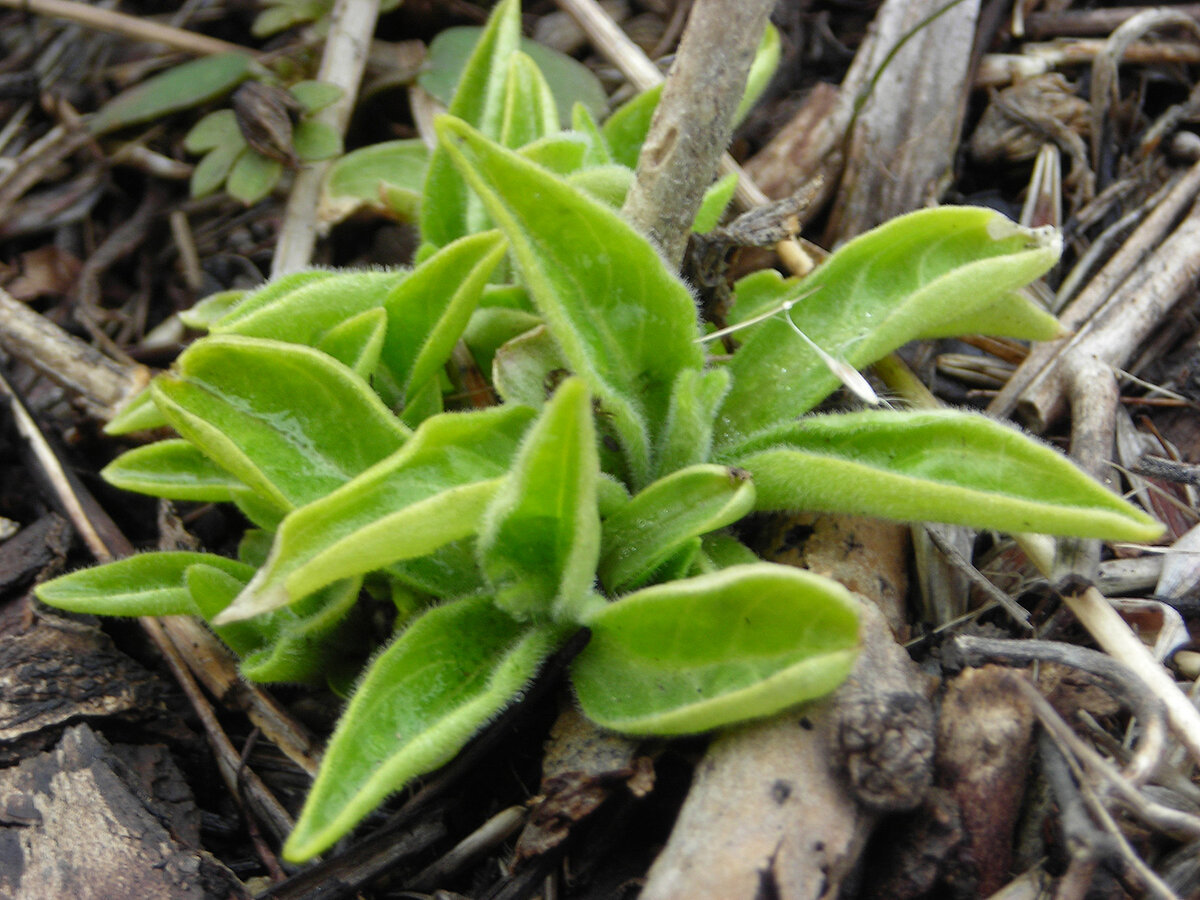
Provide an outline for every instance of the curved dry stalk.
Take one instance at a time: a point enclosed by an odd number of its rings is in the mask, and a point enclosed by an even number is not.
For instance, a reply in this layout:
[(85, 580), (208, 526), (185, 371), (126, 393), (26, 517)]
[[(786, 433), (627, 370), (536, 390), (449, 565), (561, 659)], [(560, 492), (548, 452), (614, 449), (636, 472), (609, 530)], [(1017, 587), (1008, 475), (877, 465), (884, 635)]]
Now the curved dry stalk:
[(260, 54), (252, 49), (201, 34), (73, 0), (0, 0), (0, 6), (53, 18), (64, 19), (97, 30), (120, 35), (131, 39), (161, 44), (194, 55), (211, 55), (231, 52), (256, 57)]

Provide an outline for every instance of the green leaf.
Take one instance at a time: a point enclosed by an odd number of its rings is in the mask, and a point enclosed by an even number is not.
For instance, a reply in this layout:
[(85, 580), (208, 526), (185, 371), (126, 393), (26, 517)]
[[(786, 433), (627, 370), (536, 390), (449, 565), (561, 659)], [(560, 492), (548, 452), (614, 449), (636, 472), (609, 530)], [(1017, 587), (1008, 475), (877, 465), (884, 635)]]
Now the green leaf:
[(192, 197), (197, 199), (214, 193), (225, 183), (237, 161), (243, 153), (248, 152), (248, 146), (239, 133), (236, 138), (232, 138), (207, 153), (194, 168), (189, 184), (189, 190)]
[(234, 309), (211, 326), (212, 334), (235, 334), (315, 346), (329, 330), (366, 310), (382, 307), (390, 291), (409, 276), (406, 270), (382, 271), (343, 271), (313, 270), (285, 276), (248, 295)]
[(535, 408), (540, 408), (556, 382), (555, 378), (567, 373), (566, 363), (559, 348), (544, 326), (538, 326), (506, 342), (496, 352), (493, 363), (493, 379), (496, 390), (506, 402), (523, 404)]
[(717, 568), (726, 568), (736, 565), (743, 565), (762, 562), (756, 553), (727, 531), (718, 531), (702, 536), (702, 550), (709, 562)]
[(292, 85), (288, 90), (303, 106), (308, 114), (312, 114), (333, 104), (344, 95), (343, 89), (335, 84), (314, 80), (305, 80)]
[[(401, 422), (414, 429), (427, 419), (444, 411), (444, 406), (442, 392), (442, 386), (440, 378), (431, 378), (419, 387), (406, 398), (407, 402), (400, 414)], [(377, 370), (376, 382), (380, 381)]]
[(178, 551), (141, 554), (58, 577), (37, 587), (35, 593), (40, 601), (52, 607), (74, 612), (111, 616), (132, 616), (194, 615), (199, 612), (187, 588), (185, 574), (190, 566), (201, 563), (215, 567), (235, 577), (249, 578), (253, 571), (242, 563), (206, 553)]
[(104, 433), (113, 436), (166, 427), (167, 422), (154, 403), (149, 386), (130, 399), (105, 426)]
[(483, 372), (490, 372), (496, 352), (502, 345), (516, 337), (541, 325), (541, 319), (532, 313), (519, 309), (495, 307), (478, 309), (473, 312), (462, 337), (471, 350), (478, 365)]
[(325, 7), (324, 12), (328, 12), (331, 3), (327, 4), (323, 3), (303, 4), (286, 3), (267, 7), (255, 19), (251, 27), (251, 33), (257, 38), (269, 37), (300, 23), (314, 21), (321, 13), (313, 13), (309, 7)]
[(242, 289), (231, 289), (213, 293), (199, 300), (189, 309), (179, 312), (179, 318), (188, 328), (199, 331), (208, 331), (212, 324), (227, 314), (249, 293)]
[(231, 53), (213, 55), (178, 65), (123, 92), (104, 105), (87, 124), (92, 134), (101, 135), (129, 126), (146, 122), (217, 99), (230, 91), (250, 75), (254, 64), (248, 55)]
[(277, 184), (283, 172), (283, 167), (280, 161), (266, 157), (251, 148), (247, 147), (238, 156), (226, 180), (226, 191), (233, 198), (249, 206), (254, 204), (265, 198)]
[(206, 502), (230, 502), (235, 491), (243, 487), (242, 483), (211, 461), (186, 440), (171, 439), (161, 441), (127, 451), (102, 470), (101, 474), (110, 484), (125, 490), (176, 500)]
[[(357, 624), (351, 615), (357, 601), (362, 579), (346, 579), (314, 594), (299, 604), (253, 620), (234, 622), (214, 629), (220, 638), (242, 658), (241, 673), (250, 680), (265, 683), (290, 683), (323, 684), (330, 668), (350, 651), (348, 625)], [(229, 606), (244, 587), (253, 571), (240, 579), (210, 565), (196, 564), (186, 570), (186, 585), (205, 620), (213, 619)]]
[(634, 172), (626, 167), (614, 164), (589, 167), (569, 174), (564, 178), (567, 183), (585, 192), (611, 209), (620, 210), (632, 185), (634, 178)]
[(598, 570), (602, 584), (609, 593), (617, 593), (639, 587), (673, 554), (689, 540), (737, 521), (751, 511), (755, 504), (755, 487), (744, 472), (716, 465), (696, 465), (661, 478), (636, 495), (604, 521), (601, 555)]
[(687, 369), (680, 373), (672, 394), (661, 446), (656, 456), (656, 470), (659, 476), (710, 460), (715, 414), (730, 386), (730, 376), (726, 370), (718, 369), (702, 371)]
[(626, 733), (666, 735), (699, 732), (751, 718), (762, 717), (830, 692), (848, 676), (857, 652), (858, 635), (856, 602), (845, 588), (831, 580), (790, 567), (759, 563), (647, 588), (600, 609), (586, 622), (592, 639), (572, 665), (572, 679), (584, 713), (602, 726)]
[[(240, 578), (220, 568), (202, 563), (187, 566), (184, 574), (186, 587), (193, 600), (200, 616), (207, 621), (211, 619), (232, 602), (252, 576), (254, 569), (248, 569), (244, 577)], [(270, 629), (264, 629), (258, 621), (247, 622), (239, 622), (214, 630), (224, 643), (240, 657), (262, 646)]]
[(306, 118), (297, 123), (293, 131), (293, 148), (297, 157), (302, 161), (311, 162), (329, 159), (340, 155), (343, 151), (342, 137), (335, 128), (323, 122)]
[(482, 515), (504, 476), (533, 414), (528, 408), (508, 406), (476, 412), (441, 414), (425, 421), (402, 450), (331, 494), (288, 515), (280, 526), (270, 560), (220, 621), (233, 621), (283, 607), (334, 581), (378, 569), (397, 561), (427, 554), (444, 545), (476, 534)]
[(499, 138), (500, 144), (514, 150), (540, 138), (559, 132), (560, 123), (554, 97), (544, 76), (530, 57), (518, 51), (509, 58)]
[[(353, 655), (354, 637), (360, 645), (363, 623), (351, 616), (357, 604), (362, 578), (352, 578), (339, 581), (311, 595), (296, 605), (278, 611), (270, 617), (272, 634), (266, 645), (245, 655), (240, 668), (244, 676), (253, 681), (263, 683), (290, 683), (323, 684), (340, 657)], [(245, 623), (227, 624), (226, 629)]]
[(668, 271), (654, 249), (614, 212), (551, 174), (491, 142), (462, 122), (443, 116), (436, 125), (443, 146), (506, 235), (531, 297), (574, 372), (585, 379), (612, 420), (623, 446), (634, 484), (645, 484), (649, 473), (649, 426), (665, 419), (671, 388), (680, 370), (701, 367), (703, 354), (694, 340), (697, 331), (695, 306), (685, 286)]
[(153, 384), (154, 399), (173, 427), (207, 456), (284, 512), (323, 496), (398, 449), (409, 433), (358, 376), (334, 359), (309, 347), (231, 335), (200, 340), (179, 358), (174, 375), (160, 376)]
[(328, 330), (317, 343), (317, 348), (350, 368), (361, 378), (368, 379), (377, 368), (387, 329), (387, 313), (380, 307), (361, 312)]
[(1038, 532), (1145, 542), (1162, 534), (1163, 526), (1090, 478), (1059, 453), (1013, 429), (979, 415), (940, 410), (916, 412), (876, 411), (809, 417), (757, 439), (738, 456), (736, 464), (750, 470), (758, 491), (757, 509), (798, 509), (870, 515), (909, 521), (936, 521), (1016, 532)]
[(555, 173), (564, 175), (577, 172), (584, 164), (584, 160), (587, 153), (587, 143), (583, 137), (573, 132), (558, 132), (540, 138), (520, 148), (519, 154), (524, 158)]
[(408, 277), (393, 288), (384, 301), (388, 322), (381, 358), (406, 398), (422, 388), (437, 375), (450, 356), (478, 303), (483, 287), (506, 252), (506, 242), (499, 232), (491, 231), (462, 238), (444, 247), (417, 267)]
[(552, 617), (564, 622), (592, 592), (600, 544), (600, 524), (597, 506), (598, 460), (590, 397), (584, 383), (573, 377), (562, 383), (528, 432), (508, 478), (494, 497), (485, 515), (479, 538), (480, 564), (494, 588), (496, 605), (517, 619), (537, 621)]
[[(500, 137), (508, 59), (518, 48), (520, 36), (520, 0), (502, 0), (493, 9), (487, 25), (466, 64), (448, 109), (451, 114), (473, 125), (492, 138)], [(423, 240), (438, 246), (443, 246), (462, 236), (484, 230), (489, 226), (477, 199), (470, 194), (460, 173), (455, 170), (444, 148), (439, 145), (433, 152), (427, 173), (421, 210), (420, 230)]]
[(751, 66), (743, 96), (735, 112), (733, 121), (740, 124), (761, 96), (774, 76), (779, 64), (781, 53), (781, 44), (779, 32), (769, 21)]
[(649, 130), (650, 124), (662, 94), (662, 86), (658, 85), (637, 95), (617, 109), (604, 123), (601, 130), (614, 161), (631, 169), (636, 169), (641, 149)]
[(693, 223), (692, 230), (700, 234), (706, 234), (718, 225), (724, 212), (735, 193), (738, 181), (737, 173), (730, 173), (719, 180), (706, 191)]
[[(533, 59), (554, 93), (559, 119), (563, 124), (572, 121), (572, 109), (578, 102), (596, 119), (602, 118), (607, 108), (607, 96), (599, 80), (588, 67), (568, 56), (529, 39), (521, 38), (519, 50)], [(442, 29), (431, 43), (426, 64), (418, 80), (420, 85), (445, 106), (449, 106), (455, 95), (465, 64), (478, 42), (483, 29), (471, 26)]]
[(428, 554), (390, 564), (385, 570), (390, 578), (426, 595), (443, 601), (486, 592), (486, 581), (478, 565), (474, 539), (463, 539), (447, 544)]
[(371, 664), (332, 736), (319, 772), (295, 828), (283, 849), (286, 859), (303, 862), (333, 845), (381, 802), (414, 778), (445, 764), (532, 679), (544, 658), (554, 649), (555, 635), (547, 629), (530, 629), (499, 611), (486, 597), (453, 602), (424, 613)]
[(585, 136), (587, 140), (587, 151), (582, 163), (587, 166), (607, 165), (614, 163), (613, 157), (594, 117), (587, 107), (580, 103), (576, 103), (571, 110), (571, 126), (574, 131)]
[(961, 318), (950, 320), (917, 336), (923, 339), (978, 334), (1041, 341), (1052, 340), (1064, 337), (1066, 333), (1058, 319), (1049, 312), (1025, 290), (1019, 290), (1011, 293), (997, 302)]
[[(825, 352), (857, 369), (866, 366), (917, 336), (934, 332), (946, 321), (962, 320), (1011, 296), (1012, 292), (1044, 273), (1057, 260), (1062, 246), (1057, 234), (1021, 228), (994, 211), (976, 207), (943, 207), (923, 210), (894, 219), (844, 245), (795, 288), (802, 298), (789, 314), (797, 327)], [(718, 422), (717, 445), (731, 447), (763, 430), (807, 412), (837, 388), (840, 382), (815, 352), (779, 316), (757, 325), (728, 366), (734, 378)]]
[(323, 186), (319, 217), (324, 223), (341, 221), (362, 206), (392, 215), (402, 221), (413, 221), (418, 214), (422, 189), (429, 161), (429, 151), (420, 139), (382, 142), (352, 151), (337, 159), (331, 166)]
[(198, 154), (211, 150), (231, 141), (244, 141), (237, 123), (236, 116), (232, 109), (223, 109), (211, 113), (202, 118), (188, 133), (184, 140), (184, 147), (189, 153)]
[(333, 5), (333, 0), (267, 0), (267, 6), (255, 19), (251, 27), (251, 32), (257, 39), (271, 36), (301, 23), (316, 22), (329, 14)]

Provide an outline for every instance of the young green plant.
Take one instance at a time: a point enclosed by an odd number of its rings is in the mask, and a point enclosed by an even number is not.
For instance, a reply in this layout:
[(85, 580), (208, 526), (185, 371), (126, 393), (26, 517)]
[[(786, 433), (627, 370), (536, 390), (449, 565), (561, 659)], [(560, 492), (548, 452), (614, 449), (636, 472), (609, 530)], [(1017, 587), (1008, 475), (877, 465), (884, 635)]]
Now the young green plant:
[[(732, 316), (743, 342), (729, 358), (708, 358), (692, 294), (615, 210), (610, 185), (620, 150), (582, 115), (571, 131), (553, 130), (547, 103), (517, 104), (547, 91), (541, 71), (515, 55), (518, 5), (502, 0), (464, 71), (452, 116), (442, 118), (420, 205), (425, 246), (412, 270), (297, 273), (252, 292), (212, 297), (190, 319), (209, 329), (115, 426), (118, 431), (168, 424), (179, 436), (127, 452), (104, 472), (114, 484), (160, 497), (236, 503), (251, 525), (234, 561), (210, 554), (148, 554), (57, 578), (37, 590), (47, 604), (106, 615), (202, 615), (241, 657), (247, 678), (314, 681), (369, 654), (284, 854), (298, 862), (328, 850), (386, 797), (450, 759), (529, 684), (547, 658), (585, 628), (591, 639), (570, 665), (570, 680), (583, 712), (603, 726), (632, 734), (690, 734), (773, 713), (832, 691), (850, 671), (858, 644), (856, 601), (842, 585), (812, 573), (762, 561), (737, 538), (736, 524), (754, 511), (812, 509), (1136, 541), (1156, 538), (1162, 527), (1048, 448), (1008, 426), (966, 411), (813, 413), (846, 379), (841, 366), (864, 367), (913, 338), (980, 332), (1030, 339), (1056, 337), (1059, 325), (1021, 290), (1059, 257), (1057, 234), (1020, 228), (992, 210), (968, 207), (921, 210), (847, 243), (802, 282), (761, 272), (738, 283)], [(459, 340), (491, 370), (502, 402), (488, 409), (443, 411), (453, 393), (451, 357)], [(355, 616), (391, 601), (396, 634), (383, 648), (347, 646)]]

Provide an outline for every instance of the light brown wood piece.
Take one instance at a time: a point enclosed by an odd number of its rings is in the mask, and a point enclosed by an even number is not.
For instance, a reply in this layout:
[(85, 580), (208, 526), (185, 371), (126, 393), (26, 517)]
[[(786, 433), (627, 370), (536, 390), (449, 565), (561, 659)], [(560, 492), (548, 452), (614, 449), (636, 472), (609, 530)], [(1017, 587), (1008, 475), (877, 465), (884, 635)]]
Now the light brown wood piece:
[(27, 364), (79, 396), (93, 414), (107, 421), (128, 400), (148, 384), (151, 374), (146, 367), (115, 362), (47, 320), (0, 288), (0, 344), (7, 353)]
[(959, 804), (971, 857), (976, 867), (978, 896), (985, 896), (1001, 888), (1009, 879), (1013, 832), (1023, 799), (1032, 745), (1034, 715), (1027, 702), (1011, 686), (1013, 675), (1006, 667), (990, 666), (964, 670), (950, 683), (942, 703), (938, 729), (937, 777), (939, 786), (949, 789)]
[[(853, 870), (879, 814), (858, 801), (844, 765), (845, 710), (878, 700), (903, 697), (924, 702), (925, 680), (891, 634), (881, 615), (870, 603), (861, 604), (863, 649), (850, 680), (829, 698), (729, 732), (716, 739), (697, 770), (694, 781), (666, 848), (651, 869), (640, 900), (752, 900), (765, 895), (785, 900), (836, 898), (845, 877)], [(903, 745), (915, 734), (925, 734), (927, 761), (932, 762), (932, 715), (926, 711), (927, 729), (889, 735), (893, 743)], [(923, 791), (910, 792), (909, 804), (919, 802)], [(928, 785), (932, 767), (923, 768), (924, 784)]]
[(826, 245), (832, 246), (899, 214), (918, 209), (937, 199), (953, 167), (968, 93), (971, 48), (980, 5), (976, 0), (965, 0), (948, 7), (939, 0), (886, 0), (873, 23), (876, 35), (871, 45), (868, 69), (874, 81), (852, 127), (844, 171), (827, 231)]
[(180, 832), (198, 834), (198, 827), (188, 829), (173, 805), (154, 797), (154, 788), (170, 781), (175, 789), (187, 791), (184, 780), (165, 752), (143, 760), (151, 780), (145, 782), (85, 724), (69, 729), (53, 752), (40, 754), (0, 772), (0, 807), (4, 812), (0, 842), (5, 849), (0, 864), (0, 896), (14, 900), (142, 898), (148, 900), (211, 900), (251, 896), (232, 873), (208, 854), (181, 843)]

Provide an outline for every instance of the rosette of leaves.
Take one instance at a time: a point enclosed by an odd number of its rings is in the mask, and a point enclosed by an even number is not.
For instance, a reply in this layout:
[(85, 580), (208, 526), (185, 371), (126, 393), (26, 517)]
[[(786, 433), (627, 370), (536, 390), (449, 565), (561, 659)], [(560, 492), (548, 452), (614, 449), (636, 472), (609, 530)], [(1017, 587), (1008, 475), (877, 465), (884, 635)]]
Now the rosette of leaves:
[[(284, 854), (297, 861), (325, 851), (392, 792), (444, 763), (533, 680), (544, 660), (585, 627), (591, 640), (571, 664), (570, 679), (583, 711), (601, 725), (633, 734), (688, 734), (771, 713), (831, 691), (850, 671), (858, 643), (855, 601), (840, 584), (814, 574), (762, 561), (736, 537), (737, 522), (754, 511), (810, 509), (1134, 541), (1156, 538), (1162, 527), (1041, 443), (979, 414), (953, 411), (813, 413), (840, 385), (826, 358), (862, 368), (911, 339), (980, 332), (1030, 339), (1055, 337), (1059, 325), (1022, 290), (1058, 260), (1057, 234), (1021, 228), (990, 209), (946, 207), (903, 216), (848, 243), (803, 281), (760, 272), (737, 284), (732, 319), (748, 323), (732, 356), (710, 357), (690, 292), (594, 186), (609, 139), (582, 119), (574, 135), (555, 131), (535, 69), (505, 56), (516, 3), (505, 0), (465, 70), (454, 116), (440, 119), (420, 221), (427, 245), (413, 270), (296, 273), (252, 292), (211, 297), (190, 319), (209, 330), (113, 429), (169, 425), (178, 436), (129, 451), (104, 471), (111, 483), (157, 497), (236, 504), (252, 524), (235, 560), (200, 553), (151, 553), (63, 576), (38, 588), (41, 600), (62, 608), (114, 615), (200, 614), (241, 657), (248, 678), (315, 681), (376, 650), (353, 645), (362, 597), (390, 599), (396, 608), (395, 636), (362, 671)], [(447, 365), (459, 340), (490, 362), (501, 403), (486, 409), (444, 411), (456, 369)]]
[(313, 118), (313, 114), (333, 103), (341, 96), (341, 90), (333, 85), (317, 81), (302, 81), (285, 90), (260, 81), (250, 81), (242, 85), (234, 95), (233, 107), (212, 112), (200, 120), (185, 137), (184, 145), (187, 152), (203, 156), (193, 171), (190, 185), (192, 197), (207, 196), (223, 187), (230, 196), (250, 206), (267, 196), (279, 181), (285, 168), (332, 158), (342, 153), (342, 140), (335, 128)]

